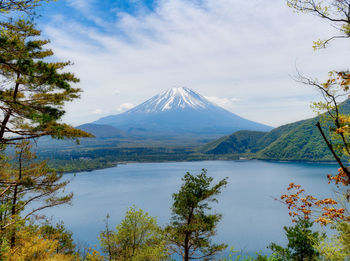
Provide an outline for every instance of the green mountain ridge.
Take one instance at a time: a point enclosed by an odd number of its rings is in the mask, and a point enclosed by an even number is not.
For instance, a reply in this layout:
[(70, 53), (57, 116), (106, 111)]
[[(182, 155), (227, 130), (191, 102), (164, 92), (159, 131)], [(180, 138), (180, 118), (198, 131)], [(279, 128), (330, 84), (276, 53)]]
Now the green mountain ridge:
[(215, 154), (217, 155), (224, 154), (245, 153), (251, 151), (256, 152), (255, 148), (257, 147), (257, 143), (262, 137), (266, 135), (266, 132), (252, 131), (238, 131), (229, 136), (225, 136), (219, 139), (209, 143), (201, 147), (200, 152), (208, 154)]
[[(222, 155), (231, 154), (240, 154), (248, 156), (255, 159), (286, 161), (335, 161), (331, 154), (319, 131), (315, 124), (320, 121), (324, 115), (320, 115), (316, 117), (288, 124), (278, 127), (267, 133), (248, 131), (242, 131), (236, 132), (228, 136), (223, 137), (201, 147), (199, 151), (206, 154)], [(341, 104), (340, 109), (341, 113), (350, 113), (350, 101), (348, 100)], [(322, 127), (328, 136), (329, 124)]]
[[(318, 121), (319, 117), (299, 122), (296, 124), (290, 124), (293, 126), (286, 126), (284, 130), (279, 130), (279, 137), (263, 148), (255, 154), (255, 158), (261, 159), (282, 160), (313, 161), (329, 161), (333, 160), (332, 156), (323, 140), (321, 135), (315, 125)], [(269, 132), (268, 134), (265, 136), (269, 136)]]

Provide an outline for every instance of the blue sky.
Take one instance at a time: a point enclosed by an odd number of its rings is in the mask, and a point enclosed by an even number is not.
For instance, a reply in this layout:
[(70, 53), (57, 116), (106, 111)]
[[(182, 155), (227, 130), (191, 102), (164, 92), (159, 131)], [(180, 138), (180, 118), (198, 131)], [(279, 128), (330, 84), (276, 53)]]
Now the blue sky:
[(324, 79), (328, 71), (334, 69), (347, 69), (350, 51), (346, 40), (335, 42), (327, 49), (316, 52), (312, 50), (312, 41), (332, 35), (334, 29), (324, 22), (315, 17), (299, 14), (288, 8), (284, 0), (159, 0), (155, 1), (119, 0), (60, 0), (43, 6), (37, 9), (41, 16), (37, 21), (45, 36), (51, 40), (51, 46), (58, 60), (71, 60), (75, 64), (70, 68), (81, 80), (78, 86), (84, 90), (80, 100), (68, 105), (65, 120), (74, 125), (90, 122), (107, 115), (120, 113), (169, 88), (179, 86), (185, 86), (198, 92), (212, 101), (243, 117), (270, 125), (276, 126), (316, 115), (310, 108), (310, 102), (321, 98), (313, 88), (302, 86), (295, 82), (292, 76), (296, 74), (296, 68), (305, 74)]
[(144, 15), (148, 13), (153, 12), (156, 5), (155, 1), (151, 0), (138, 1), (110, 0), (105, 0), (101, 1), (95, 0), (59, 0), (48, 4), (44, 4), (36, 10), (41, 16), (38, 22), (43, 23), (50, 22), (50, 16), (53, 16), (61, 14), (68, 18), (84, 24), (98, 28), (102, 30), (107, 29), (98, 24), (92, 17), (98, 18), (106, 22), (113, 23), (117, 21), (119, 13), (126, 13), (135, 16), (143, 14)]

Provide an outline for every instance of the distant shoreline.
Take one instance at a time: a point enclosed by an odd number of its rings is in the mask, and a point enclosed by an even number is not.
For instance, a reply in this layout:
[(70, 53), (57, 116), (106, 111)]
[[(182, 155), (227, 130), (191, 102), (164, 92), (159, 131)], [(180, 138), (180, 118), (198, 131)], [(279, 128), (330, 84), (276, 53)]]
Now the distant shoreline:
[(145, 161), (122, 161), (114, 163), (113, 163), (109, 166), (91, 169), (84, 170), (68, 171), (61, 171), (65, 174), (75, 174), (83, 172), (91, 172), (96, 170), (100, 170), (105, 169), (118, 167), (116, 166), (121, 165), (125, 165), (139, 163), (167, 163), (174, 162), (172, 163), (190, 162), (211, 161), (241, 161), (239, 162), (246, 161), (262, 161), (276, 163), (301, 163), (312, 164), (333, 165), (337, 165), (339, 164), (335, 161), (319, 161), (287, 160), (277, 160), (263, 159), (247, 158), (243, 158), (245, 159), (239, 158), (241, 159), (209, 159), (187, 160), (177, 160)]

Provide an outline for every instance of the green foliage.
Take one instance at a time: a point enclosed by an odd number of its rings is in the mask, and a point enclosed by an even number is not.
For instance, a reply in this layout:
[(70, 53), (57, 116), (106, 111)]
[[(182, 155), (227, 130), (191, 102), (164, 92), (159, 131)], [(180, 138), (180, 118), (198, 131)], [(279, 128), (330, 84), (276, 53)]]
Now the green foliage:
[(186, 147), (182, 148), (156, 147), (134, 147), (126, 148), (101, 147), (97, 146), (88, 148), (84, 147), (71, 147), (57, 151), (49, 150), (39, 150), (38, 157), (41, 160), (47, 160), (49, 165), (54, 168), (66, 172), (83, 171), (87, 171), (101, 168), (112, 167), (120, 163), (127, 162), (156, 162), (181, 161), (216, 160), (214, 159), (227, 160), (239, 160), (239, 154), (231, 155), (214, 155), (197, 153), (194, 148), (190, 148)]
[[(308, 161), (335, 161), (321, 135), (315, 126), (317, 122), (321, 121), (330, 131), (326, 132), (326, 136), (331, 140), (335, 148), (340, 154), (344, 154), (342, 147), (342, 141), (337, 138), (332, 137), (331, 133), (334, 132), (335, 127), (332, 121), (326, 120), (327, 114), (322, 114), (314, 118), (300, 121), (278, 127), (269, 132), (264, 134), (259, 132), (244, 131), (236, 132), (229, 136), (225, 136), (202, 147), (199, 151), (208, 155), (229, 155), (235, 153), (239, 156), (244, 156), (250, 158), (273, 160)], [(348, 99), (339, 105), (339, 111), (342, 115), (350, 113), (350, 101)]]
[(284, 261), (283, 259), (276, 254), (273, 254), (269, 256), (265, 255), (261, 255), (259, 254), (257, 258), (256, 257), (255, 261)]
[(88, 249), (90, 250), (87, 254), (85, 259), (83, 260), (90, 261), (106, 261), (107, 259), (96, 250), (94, 249)]
[(235, 153), (238, 155), (244, 156), (251, 158), (274, 160), (282, 160), (315, 161), (331, 161), (333, 160), (332, 156), (327, 147), (324, 143), (321, 136), (315, 127), (317, 117), (313, 119), (305, 120), (282, 126), (262, 135), (260, 133), (253, 138), (240, 140), (239, 138), (243, 136), (251, 137), (252, 132), (242, 131), (220, 139), (202, 147), (201, 151), (202, 151), (208, 154), (221, 155), (221, 156)]
[(72, 239), (73, 234), (64, 227), (64, 223), (62, 222), (57, 223), (56, 226), (51, 225), (48, 221), (47, 223), (39, 227), (40, 233), (43, 237), (51, 240), (55, 240), (58, 242), (56, 250), (57, 253), (66, 254), (74, 254), (76, 250), (76, 246), (73, 242), (73, 237)]
[[(212, 154), (217, 154), (224, 155), (228, 153), (234, 153), (252, 158), (272, 160), (319, 161), (334, 161), (332, 155), (315, 125), (315, 124), (326, 116), (324, 114), (314, 118), (300, 121), (278, 127), (267, 133), (244, 131), (237, 132), (229, 136), (221, 138), (202, 147), (201, 152)], [(346, 101), (339, 106), (341, 113), (350, 113), (350, 101)], [(328, 132), (327, 136), (330, 136)]]
[(65, 102), (71, 101), (79, 97), (80, 88), (71, 88), (71, 83), (75, 83), (79, 81), (73, 74), (66, 71), (62, 72), (71, 62), (48, 62), (44, 59), (54, 55), (52, 51), (43, 47), (50, 41), (39, 39), (40, 33), (30, 21), (19, 20), (14, 22), (0, 22), (0, 67), (1, 83), (2, 87), (0, 91), (0, 108), (1, 112), (0, 121), (0, 144), (12, 143), (18, 140), (38, 137), (46, 135), (50, 135), (55, 138), (87, 137), (91, 135), (67, 125), (59, 122), (65, 112), (63, 108)]
[(211, 237), (215, 235), (215, 229), (222, 216), (218, 214), (209, 214), (206, 212), (212, 208), (208, 204), (212, 202), (217, 202), (216, 196), (221, 192), (221, 188), (227, 184), (227, 178), (220, 181), (215, 185), (211, 185), (213, 178), (207, 176), (206, 171), (203, 169), (201, 174), (194, 176), (187, 172), (182, 179), (183, 183), (178, 193), (173, 194), (174, 202), (172, 208), (172, 213), (171, 224), (166, 229), (169, 239), (172, 244), (175, 251), (182, 256), (184, 261), (195, 259), (206, 260), (212, 260), (215, 255), (226, 248), (226, 244), (211, 244)]
[(223, 261), (284, 261), (283, 259), (276, 254), (273, 254), (269, 256), (265, 255), (261, 255), (260, 253), (257, 253), (257, 257), (256, 258), (249, 256), (240, 254), (240, 251), (234, 250), (233, 246), (231, 249), (230, 247), (230, 253), (228, 257), (226, 258), (220, 259)]
[[(321, 135), (315, 126), (318, 121), (323, 120), (326, 114), (323, 114), (314, 118), (297, 122), (279, 127), (266, 134), (257, 142), (259, 151), (252, 157), (262, 159), (281, 160), (314, 161), (334, 161), (334, 159), (326, 144), (323, 140)], [(339, 106), (339, 110), (344, 113), (350, 113), (350, 101), (345, 101)], [(326, 135), (330, 138), (330, 133), (326, 131)], [(331, 126), (329, 122), (325, 126)]]
[(238, 131), (229, 136), (226, 136), (221, 138), (202, 147), (201, 151), (208, 154), (224, 154), (243, 153), (250, 152), (250, 151), (254, 152), (254, 148), (257, 146), (257, 142), (267, 133), (265, 132), (251, 131)]
[(270, 144), (257, 153), (256, 157), (260, 159), (287, 160), (317, 161), (328, 161), (333, 160), (332, 156), (322, 138), (315, 125), (318, 119), (314, 118), (306, 121), (301, 122), (293, 128), (284, 132), (275, 140)]
[(158, 226), (155, 218), (148, 215), (149, 214), (140, 209), (138, 211), (135, 207), (131, 207), (126, 213), (124, 220), (117, 226), (115, 231), (110, 231), (108, 224), (108, 215), (107, 217), (106, 230), (100, 234), (101, 249), (106, 255), (109, 260), (120, 260), (141, 261), (145, 260), (154, 261), (167, 260), (169, 256), (166, 246), (166, 241), (162, 229)]
[(307, 220), (303, 219), (299, 219), (295, 226), (289, 227), (284, 227), (288, 241), (287, 249), (274, 243), (272, 243), (269, 247), (276, 255), (284, 260), (297, 261), (302, 261), (307, 260), (309, 261), (318, 260), (320, 254), (317, 250), (317, 246), (319, 245), (321, 238), (319, 232), (313, 232), (311, 229), (313, 223)]
[(320, 252), (321, 256), (325, 258), (325, 260), (334, 261), (345, 261), (349, 260), (350, 254), (350, 224), (347, 222), (336, 223), (335, 229), (337, 230), (337, 234), (333, 235), (330, 239), (324, 238), (317, 247), (317, 250)]

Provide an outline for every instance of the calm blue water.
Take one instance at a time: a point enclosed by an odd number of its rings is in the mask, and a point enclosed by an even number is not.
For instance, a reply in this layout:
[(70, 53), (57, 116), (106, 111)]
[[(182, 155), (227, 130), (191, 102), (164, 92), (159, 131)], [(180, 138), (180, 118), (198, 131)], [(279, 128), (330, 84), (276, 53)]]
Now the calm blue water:
[(333, 196), (331, 188), (325, 175), (336, 172), (336, 165), (326, 164), (300, 163), (282, 163), (258, 161), (204, 161), (202, 162), (150, 163), (137, 163), (122, 165), (112, 168), (75, 174), (66, 174), (65, 179), (71, 180), (67, 190), (74, 192), (73, 206), (62, 206), (47, 210), (45, 213), (54, 220), (63, 220), (67, 228), (72, 231), (76, 240), (87, 243), (91, 246), (98, 244), (97, 237), (100, 231), (104, 229), (104, 222), (107, 212), (110, 216), (110, 222), (114, 226), (122, 220), (128, 207), (133, 205), (146, 211), (151, 215), (157, 217), (159, 224), (163, 225), (167, 224), (171, 213), (172, 193), (177, 192), (181, 184), (181, 178), (187, 171), (197, 175), (205, 167), (208, 171), (208, 175), (213, 176), (216, 181), (225, 177), (229, 177), (227, 186), (219, 197), (219, 203), (212, 206), (214, 210), (223, 215), (218, 228), (218, 233), (215, 240), (219, 242), (223, 242), (238, 249), (251, 253), (261, 250), (266, 251), (266, 247), (270, 242), (285, 243), (283, 226), (291, 224), (286, 207), (273, 199), (278, 197), (283, 193), (290, 182), (302, 184), (306, 191), (317, 196)]

